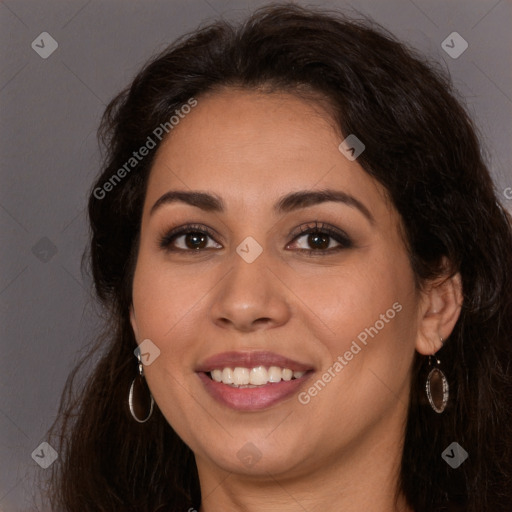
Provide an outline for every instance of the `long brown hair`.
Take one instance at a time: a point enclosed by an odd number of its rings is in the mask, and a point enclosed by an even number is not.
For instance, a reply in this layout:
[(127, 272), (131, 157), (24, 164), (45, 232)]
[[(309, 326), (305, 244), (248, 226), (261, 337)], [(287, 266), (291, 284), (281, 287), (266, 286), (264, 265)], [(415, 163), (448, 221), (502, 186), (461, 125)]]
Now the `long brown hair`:
[[(103, 193), (98, 192), (162, 123), (191, 98), (221, 86), (260, 87), (297, 93), (307, 87), (326, 99), (342, 134), (356, 134), (367, 146), (357, 162), (386, 188), (404, 223), (412, 267), (419, 284), (441, 274), (443, 256), (462, 277), (464, 300), (459, 321), (439, 354), (450, 383), (450, 403), (443, 415), (432, 412), (424, 398), (425, 358), (416, 353), (411, 380), (411, 392), (399, 487), (415, 512), (441, 511), (457, 504), (469, 512), (510, 512), (512, 508), (512, 262), (512, 232), (510, 219), (498, 201), (473, 124), (443, 71), (414, 53), (379, 26), (369, 21), (354, 21), (336, 13), (284, 4), (260, 9), (238, 26), (220, 20), (185, 36), (147, 63), (130, 85), (107, 106), (99, 133), (107, 153), (102, 171), (91, 190), (88, 208), (91, 230), (89, 261), (96, 292), (108, 316), (104, 334), (70, 378), (63, 396), (59, 418), (52, 429), (61, 459), (54, 464), (50, 494), (54, 509), (70, 512), (127, 511), (183, 511), (201, 506), (201, 493), (193, 454), (157, 409), (148, 423), (139, 425), (129, 416), (127, 402), (129, 386), (137, 371), (133, 350), (136, 346), (128, 315), (145, 189), (155, 150)], [(442, 451), (455, 440), (469, 452), (469, 459), (454, 470), (441, 457)]]

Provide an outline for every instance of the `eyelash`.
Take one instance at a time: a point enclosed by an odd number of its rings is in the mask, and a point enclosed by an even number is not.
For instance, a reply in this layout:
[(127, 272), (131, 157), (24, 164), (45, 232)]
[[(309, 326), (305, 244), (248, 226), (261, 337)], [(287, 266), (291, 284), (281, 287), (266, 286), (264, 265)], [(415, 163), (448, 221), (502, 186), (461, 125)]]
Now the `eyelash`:
[[(298, 249), (299, 252), (312, 256), (320, 255), (322, 256), (329, 255), (335, 252), (353, 247), (353, 243), (349, 236), (343, 231), (321, 222), (315, 221), (315, 222), (299, 228), (298, 233), (292, 234), (293, 238), (292, 242), (301, 237), (310, 234), (316, 234), (327, 235), (341, 245), (328, 249)], [(215, 241), (215, 233), (208, 227), (196, 224), (190, 224), (173, 229), (160, 237), (159, 243), (159, 247), (169, 252), (198, 253), (209, 249), (178, 249), (170, 246), (178, 237), (192, 233), (206, 235)]]

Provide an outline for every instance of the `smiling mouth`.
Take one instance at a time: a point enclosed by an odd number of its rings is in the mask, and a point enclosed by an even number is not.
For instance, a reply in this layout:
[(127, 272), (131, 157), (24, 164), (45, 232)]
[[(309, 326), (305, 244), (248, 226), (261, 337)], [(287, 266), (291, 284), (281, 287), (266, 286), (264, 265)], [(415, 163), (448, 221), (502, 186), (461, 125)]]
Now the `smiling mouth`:
[(266, 367), (262, 366), (248, 367), (235, 366), (214, 369), (209, 371), (201, 371), (197, 373), (204, 386), (205, 390), (219, 403), (230, 408), (241, 412), (258, 411), (266, 409), (288, 399), (296, 393), (312, 375), (314, 370), (295, 370), (274, 366)]
[(223, 405), (240, 412), (260, 411), (285, 401), (298, 392), (315, 371), (313, 366), (270, 351), (231, 351), (217, 354), (208, 358), (197, 365), (195, 371), (203, 385), (205, 390), (214, 400)]
[(255, 388), (265, 386), (269, 384), (276, 384), (282, 381), (288, 382), (289, 381), (299, 379), (307, 373), (306, 371), (294, 371), (288, 368), (284, 368), (276, 366), (264, 367), (266, 366), (257, 366), (252, 368), (242, 367), (232, 367), (218, 368), (206, 373), (212, 381), (228, 385), (234, 388)]

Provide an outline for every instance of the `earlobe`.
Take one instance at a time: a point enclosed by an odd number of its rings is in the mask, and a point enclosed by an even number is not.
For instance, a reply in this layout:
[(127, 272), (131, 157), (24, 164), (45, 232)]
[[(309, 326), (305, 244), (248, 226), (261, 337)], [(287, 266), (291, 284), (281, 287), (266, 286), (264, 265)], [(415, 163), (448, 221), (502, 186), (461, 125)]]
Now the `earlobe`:
[(416, 344), (416, 350), (423, 355), (430, 355), (434, 354), (441, 348), (443, 341), (448, 338), (453, 330), (460, 315), (463, 299), (462, 282), (460, 273), (456, 273), (455, 275), (437, 280), (429, 284), (427, 288), (422, 292), (422, 303), (420, 307), (420, 313), (418, 333)]

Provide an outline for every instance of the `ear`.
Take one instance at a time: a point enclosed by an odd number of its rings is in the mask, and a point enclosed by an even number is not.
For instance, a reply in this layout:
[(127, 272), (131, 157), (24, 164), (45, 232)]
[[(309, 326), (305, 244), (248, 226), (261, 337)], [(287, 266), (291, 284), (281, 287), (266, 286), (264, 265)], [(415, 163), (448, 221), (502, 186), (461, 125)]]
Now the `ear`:
[(419, 321), (418, 333), (416, 343), (416, 350), (423, 355), (433, 355), (442, 347), (443, 341), (449, 337), (460, 315), (463, 300), (462, 283), (460, 273), (457, 273), (450, 277), (443, 277), (428, 283), (425, 288), (421, 293), (422, 297), (419, 312), (420, 316)]
[(134, 334), (136, 340), (140, 339), (139, 338), (138, 333), (138, 328), (133, 305), (132, 303), (130, 306), (129, 312), (130, 316), (130, 321)]

